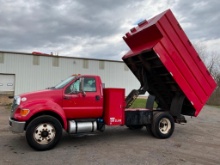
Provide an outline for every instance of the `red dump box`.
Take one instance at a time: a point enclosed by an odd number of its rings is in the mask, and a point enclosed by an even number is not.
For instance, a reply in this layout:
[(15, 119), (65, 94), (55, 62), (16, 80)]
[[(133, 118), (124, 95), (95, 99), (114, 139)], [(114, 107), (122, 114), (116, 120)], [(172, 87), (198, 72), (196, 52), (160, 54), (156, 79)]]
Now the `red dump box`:
[(136, 27), (131, 29), (123, 38), (131, 50), (123, 57), (124, 61), (140, 82), (142, 90), (148, 91), (150, 95), (156, 96), (155, 97), (159, 107), (164, 109), (171, 110), (175, 109), (175, 102), (178, 103), (178, 100), (182, 100), (184, 97), (181, 107), (181, 114), (192, 116), (197, 116), (208, 99), (216, 87), (216, 83), (197, 53), (181, 27), (170, 10), (168, 10), (148, 20), (143, 21)]

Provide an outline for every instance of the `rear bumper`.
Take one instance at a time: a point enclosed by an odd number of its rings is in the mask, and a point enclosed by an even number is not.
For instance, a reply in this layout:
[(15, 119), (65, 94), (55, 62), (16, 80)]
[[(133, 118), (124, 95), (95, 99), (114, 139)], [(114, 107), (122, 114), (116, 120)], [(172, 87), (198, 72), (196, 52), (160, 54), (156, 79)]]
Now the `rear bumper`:
[(16, 121), (10, 118), (9, 119), (9, 123), (11, 131), (17, 133), (23, 133), (24, 131), (25, 126), (26, 122), (22, 122)]

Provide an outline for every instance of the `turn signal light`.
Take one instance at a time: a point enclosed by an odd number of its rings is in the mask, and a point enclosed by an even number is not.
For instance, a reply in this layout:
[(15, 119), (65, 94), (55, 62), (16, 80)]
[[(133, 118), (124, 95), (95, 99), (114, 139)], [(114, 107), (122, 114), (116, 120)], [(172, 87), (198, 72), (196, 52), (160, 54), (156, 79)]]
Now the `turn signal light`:
[(21, 109), (20, 111), (20, 115), (23, 116), (27, 116), (30, 110), (28, 109)]

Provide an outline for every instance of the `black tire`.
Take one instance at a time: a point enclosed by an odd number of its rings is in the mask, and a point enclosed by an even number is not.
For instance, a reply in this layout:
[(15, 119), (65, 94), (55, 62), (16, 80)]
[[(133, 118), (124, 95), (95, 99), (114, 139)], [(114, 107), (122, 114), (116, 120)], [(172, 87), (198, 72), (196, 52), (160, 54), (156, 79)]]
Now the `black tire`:
[(126, 127), (130, 128), (129, 129), (133, 130), (142, 129), (144, 127), (141, 125), (130, 125)]
[(164, 139), (168, 138), (173, 134), (175, 126), (173, 117), (167, 112), (155, 112), (153, 118), (152, 126), (151, 129), (154, 136), (161, 139)]
[(41, 151), (47, 150), (51, 149), (56, 146), (57, 142), (58, 143), (62, 136), (62, 126), (60, 122), (55, 118), (51, 116), (45, 115), (36, 118), (28, 124), (26, 131), (26, 137), (27, 141), (30, 146), (31, 147), (36, 150)]

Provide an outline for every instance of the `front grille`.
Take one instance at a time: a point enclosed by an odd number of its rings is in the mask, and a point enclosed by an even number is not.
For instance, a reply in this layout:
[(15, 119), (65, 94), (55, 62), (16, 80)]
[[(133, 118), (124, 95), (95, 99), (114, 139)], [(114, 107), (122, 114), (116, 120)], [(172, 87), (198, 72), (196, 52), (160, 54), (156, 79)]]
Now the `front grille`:
[(16, 98), (14, 98), (11, 108), (12, 113), (14, 111), (16, 106), (17, 106), (16, 102)]
[(15, 97), (12, 104), (11, 109), (11, 117), (13, 117), (15, 111), (18, 106), (17, 103), (17, 99), (16, 101), (17, 97)]

